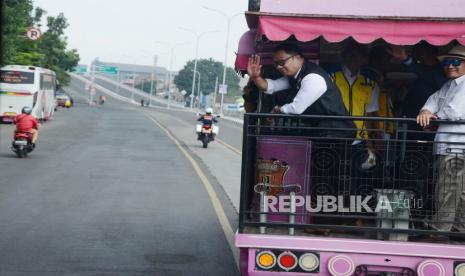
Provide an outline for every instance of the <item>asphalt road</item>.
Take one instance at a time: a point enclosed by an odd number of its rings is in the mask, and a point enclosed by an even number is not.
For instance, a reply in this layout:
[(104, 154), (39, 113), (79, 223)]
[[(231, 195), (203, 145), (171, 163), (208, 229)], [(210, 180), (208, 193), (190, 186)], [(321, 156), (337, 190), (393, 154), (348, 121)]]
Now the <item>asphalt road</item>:
[[(218, 137), (226, 143), (231, 146), (240, 151), (242, 150), (242, 125), (225, 120), (219, 120), (220, 133)], [(119, 95), (129, 98), (134, 97), (135, 102), (140, 102), (142, 97), (134, 93), (134, 94), (128, 89), (121, 87), (117, 90), (115, 86), (114, 84), (99, 78), (96, 78), (95, 81), (98, 84), (106, 88), (116, 92), (117, 91)], [(195, 126), (195, 121), (196, 117), (195, 112), (185, 112), (190, 110), (188, 108), (180, 109), (175, 107), (170, 110), (165, 110), (164, 113), (171, 115), (184, 121), (192, 124), (193, 130)], [(152, 105), (163, 107), (167, 105), (152, 101)]]
[[(195, 112), (189, 109), (180, 110), (168, 109), (159, 105), (152, 108), (141, 107), (133, 102), (128, 98), (120, 95), (116, 95), (115, 90), (103, 88), (97, 85), (96, 90), (97, 94), (108, 94), (108, 101), (122, 103), (126, 107), (132, 107), (139, 111), (144, 113), (154, 119), (176, 137), (191, 154), (197, 158), (213, 176), (213, 181), (218, 183), (219, 188), (223, 190), (225, 195), (224, 202), (230, 202), (234, 210), (232, 222), (236, 222), (237, 212), (239, 208), (240, 191), (241, 153), (239, 150), (220, 139), (225, 135), (222, 130), (215, 141), (209, 144), (208, 150), (202, 148), (201, 143), (197, 140), (197, 136), (194, 131), (195, 119)], [(72, 74), (72, 80), (69, 90), (88, 102), (88, 93), (85, 89), (86, 85), (86, 79)], [(227, 130), (238, 136), (240, 129), (237, 123)], [(231, 138), (235, 136), (225, 136)], [(179, 116), (185, 116), (180, 118)]]
[[(199, 178), (189, 162), (172, 141), (138, 109), (115, 101), (110, 101), (102, 107), (88, 105), (84, 97), (75, 96), (75, 108), (58, 111), (54, 120), (45, 123), (41, 130), (37, 148), (27, 159), (18, 159), (10, 150), (11, 137), (13, 126), (0, 124), (0, 275), (172, 275), (238, 275), (234, 259), (210, 200)], [(193, 122), (192, 113), (178, 116)]]

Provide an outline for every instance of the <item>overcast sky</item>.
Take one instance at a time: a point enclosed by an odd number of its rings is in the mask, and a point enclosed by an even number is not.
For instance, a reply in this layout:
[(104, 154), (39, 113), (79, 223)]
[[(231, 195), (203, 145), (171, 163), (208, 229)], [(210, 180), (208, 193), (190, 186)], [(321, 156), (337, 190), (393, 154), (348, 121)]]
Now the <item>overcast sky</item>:
[(34, 0), (34, 5), (45, 9), (50, 16), (56, 16), (62, 11), (70, 24), (65, 33), (68, 39), (69, 48), (76, 48), (80, 55), (82, 64), (89, 64), (94, 58), (99, 57), (101, 61), (107, 61), (144, 64), (151, 64), (153, 54), (158, 55), (158, 65), (169, 69), (170, 63), (170, 47), (156, 42), (166, 42), (172, 44), (181, 44), (189, 41), (187, 45), (176, 47), (174, 51), (173, 70), (179, 70), (185, 65), (186, 61), (194, 59), (196, 39), (193, 33), (179, 29), (182, 27), (190, 29), (199, 33), (216, 30), (220, 32), (206, 34), (201, 37), (199, 47), (199, 58), (212, 58), (223, 63), (225, 50), (227, 22), (226, 18), (218, 13), (207, 10), (201, 6), (205, 6), (222, 11), (229, 16), (239, 13), (231, 22), (230, 40), (228, 54), (228, 66), (233, 65), (239, 39), (242, 34), (248, 30), (243, 12), (247, 10), (247, 0), (172, 0), (166, 1), (152, 0)]

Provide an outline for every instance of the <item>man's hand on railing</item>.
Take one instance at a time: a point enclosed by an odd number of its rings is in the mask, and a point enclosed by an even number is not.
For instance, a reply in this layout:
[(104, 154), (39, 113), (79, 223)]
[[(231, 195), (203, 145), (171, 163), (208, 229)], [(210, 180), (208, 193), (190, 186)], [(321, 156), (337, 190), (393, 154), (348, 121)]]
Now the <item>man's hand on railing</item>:
[[(271, 114), (280, 114), (282, 113), (280, 107), (278, 106), (276, 106), (272, 108), (269, 112)], [(274, 119), (272, 118), (266, 118), (265, 121), (268, 125), (272, 125), (274, 121)]]
[(432, 113), (428, 110), (422, 110), (417, 117), (417, 123), (421, 126), (425, 128), (429, 126), (430, 125), (430, 121), (433, 120), (438, 119), (438, 117), (434, 114)]
[(274, 114), (278, 114), (282, 113), (280, 108), (279, 106), (275, 106), (275, 108), (274, 106), (270, 113)]
[(364, 163), (361, 164), (361, 169), (366, 170), (368, 170), (376, 166), (376, 156), (375, 151), (369, 148), (367, 151), (368, 155), (367, 158)]

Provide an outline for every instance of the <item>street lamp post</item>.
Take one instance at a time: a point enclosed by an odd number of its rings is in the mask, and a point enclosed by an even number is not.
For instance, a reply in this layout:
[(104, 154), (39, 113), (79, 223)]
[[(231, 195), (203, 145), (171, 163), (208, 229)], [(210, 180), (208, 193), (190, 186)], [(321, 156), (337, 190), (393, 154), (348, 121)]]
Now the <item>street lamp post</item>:
[[(203, 32), (199, 34), (196, 31), (184, 28), (179, 28), (181, 29), (190, 32), (195, 35), (196, 39), (196, 47), (194, 65), (193, 76), (191, 94), (193, 95), (195, 87), (195, 81), (197, 69), (197, 62), (198, 56), (199, 42), (201, 37), (206, 34), (211, 33), (218, 32), (217, 30), (211, 31)], [(193, 106), (193, 102), (191, 99), (190, 107), (192, 110)]]
[(159, 43), (164, 44), (170, 47), (170, 65), (168, 73), (168, 103), (167, 107), (169, 110), (171, 103), (171, 82), (172, 76), (171, 76), (173, 69), (174, 51), (176, 47), (182, 46), (188, 44), (189, 44), (189, 42), (185, 42), (176, 44), (173, 45), (173, 44), (161, 41), (157, 41), (156, 43)]
[[(119, 96), (120, 91), (121, 77), (121, 68), (122, 67), (118, 66), (117, 81), (116, 90), (116, 92)], [(132, 58), (131, 56), (127, 55), (120, 55), (118, 59), (117, 58), (117, 63), (120, 64), (121, 64), (122, 57), (123, 58)]]
[(171, 103), (171, 95), (172, 91), (171, 78), (171, 72), (173, 65), (173, 57), (174, 47), (171, 48), (170, 57), (170, 65), (168, 75), (168, 104), (167, 108), (170, 109)]
[(198, 74), (197, 91), (198, 101), (198, 107), (200, 110), (200, 101), (201, 97), (200, 90), (200, 85), (201, 75), (199, 71), (195, 72)]
[(134, 102), (134, 94), (135, 86), (136, 70), (136, 64), (133, 64), (133, 80), (132, 84), (131, 97), (132, 102)]
[(136, 77), (136, 66), (137, 66), (136, 64), (137, 60), (140, 60), (140, 58), (145, 56), (146, 55), (143, 55), (139, 56), (135, 58), (134, 57), (133, 72), (133, 80), (131, 94), (131, 99), (133, 103), (134, 101), (134, 93), (136, 92), (134, 92), (136, 88), (135, 89)]
[(95, 64), (92, 64), (91, 71), (91, 82), (92, 80), (90, 87), (89, 101), (89, 105), (92, 105), (93, 97), (92, 97), (94, 92), (95, 82)]
[(158, 57), (155, 55), (154, 54), (153, 62), (153, 66), (151, 74), (151, 81), (150, 90), (149, 107), (150, 107), (152, 103), (153, 91), (154, 73), (155, 75), (156, 66)]
[[(118, 60), (118, 62), (120, 62), (122, 58), (127, 58), (133, 61), (132, 70), (132, 80), (133, 78), (131, 93), (131, 99), (134, 103), (135, 86), (136, 80), (136, 66), (137, 60), (138, 60), (143, 57), (146, 57), (146, 55), (141, 55), (136, 57), (124, 54), (123, 56), (122, 54)], [(118, 67), (117, 84), (118, 84), (116, 88), (117, 94), (119, 94), (120, 76), (120, 69), (122, 68)], [(131, 74), (130, 73), (129, 69), (128, 71), (129, 71), (127, 75)]]
[(214, 91), (214, 93), (212, 107), (214, 109), (216, 104), (216, 100), (218, 87), (218, 76), (216, 76)]
[[(195, 74), (197, 69), (197, 65), (198, 51), (199, 40), (197, 37), (196, 50), (195, 59), (194, 63), (193, 76), (191, 93), (194, 95), (195, 84), (195, 80), (196, 74)], [(193, 101), (191, 101), (190, 106), (191, 110), (193, 107)]]
[(117, 81), (116, 90), (116, 92), (119, 96), (119, 92), (120, 78), (120, 67), (118, 66)]
[[(227, 22), (226, 45), (225, 46), (224, 66), (222, 84), (225, 85), (226, 83), (227, 61), (228, 53), (229, 40), (230, 30), (230, 26), (231, 22), (234, 18), (243, 13), (239, 13), (229, 16), (225, 13), (222, 11), (205, 6), (202, 7), (206, 9), (220, 14), (226, 18)], [(221, 93), (221, 97), (220, 112), (221, 116), (223, 113), (224, 93)]]

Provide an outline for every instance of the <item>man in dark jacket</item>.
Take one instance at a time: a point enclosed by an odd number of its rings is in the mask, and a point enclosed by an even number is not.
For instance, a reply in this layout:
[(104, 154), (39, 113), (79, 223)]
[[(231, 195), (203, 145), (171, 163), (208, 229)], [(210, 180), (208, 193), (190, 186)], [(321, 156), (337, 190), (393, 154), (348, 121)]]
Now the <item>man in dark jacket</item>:
[[(276, 92), (288, 89), (287, 101), (288, 103), (281, 106), (275, 106), (272, 112), (276, 113), (329, 116), (350, 116), (344, 106), (340, 92), (327, 73), (318, 65), (304, 59), (302, 52), (298, 46), (294, 44), (286, 43), (280, 45), (274, 49), (273, 53), (274, 65), (283, 77), (276, 80), (266, 79), (261, 76), (261, 70), (260, 57), (256, 55), (249, 58), (248, 71), (250, 78), (258, 88), (268, 94), (272, 94)], [(346, 120), (328, 120), (323, 118), (312, 125), (312, 126), (319, 129), (317, 132), (318, 136), (331, 137), (354, 137), (354, 131), (348, 130), (337, 130), (341, 128), (348, 129), (355, 129), (354, 121)]]

